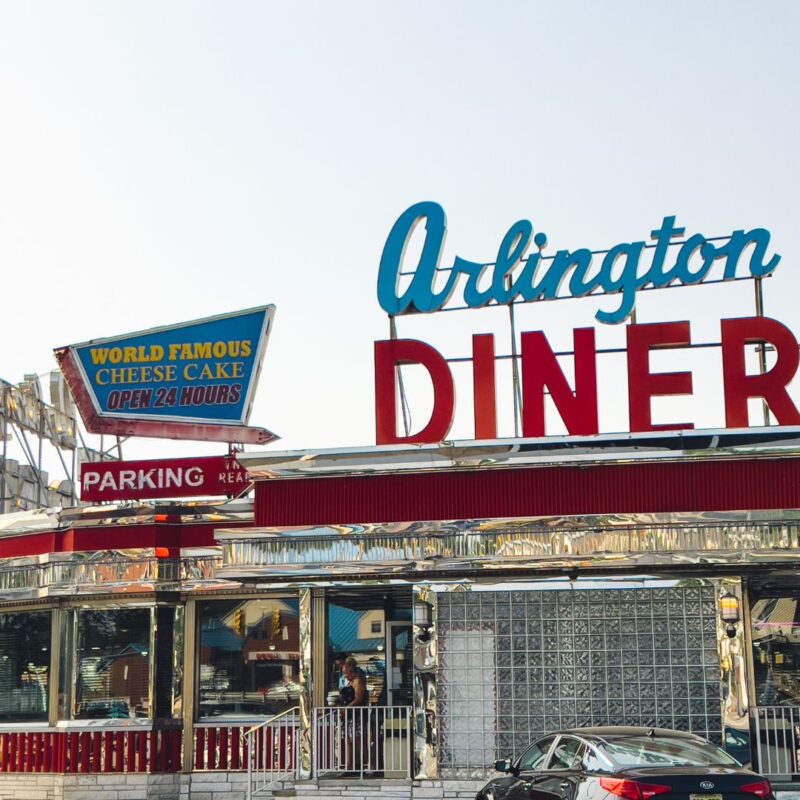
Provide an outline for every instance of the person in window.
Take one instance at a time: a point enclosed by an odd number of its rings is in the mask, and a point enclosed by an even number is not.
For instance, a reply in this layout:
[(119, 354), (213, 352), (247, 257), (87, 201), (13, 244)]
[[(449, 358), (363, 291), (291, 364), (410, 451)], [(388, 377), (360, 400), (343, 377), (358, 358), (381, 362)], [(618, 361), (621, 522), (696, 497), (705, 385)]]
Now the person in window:
[(366, 688), (366, 679), (364, 671), (359, 668), (356, 659), (351, 656), (344, 660), (342, 675), (344, 681), (340, 683), (340, 706), (356, 707), (369, 705)]
[[(348, 714), (345, 722), (344, 733), (346, 741), (342, 742), (342, 749), (345, 756), (345, 774), (351, 773), (357, 773), (363, 769), (365, 748), (370, 745), (362, 738), (362, 730), (368, 735), (369, 727), (363, 711), (353, 711)], [(355, 658), (351, 657), (346, 658), (343, 665), (344, 686), (340, 690), (340, 706), (356, 709), (369, 706), (369, 701), (366, 688), (366, 678), (364, 672), (359, 668)]]

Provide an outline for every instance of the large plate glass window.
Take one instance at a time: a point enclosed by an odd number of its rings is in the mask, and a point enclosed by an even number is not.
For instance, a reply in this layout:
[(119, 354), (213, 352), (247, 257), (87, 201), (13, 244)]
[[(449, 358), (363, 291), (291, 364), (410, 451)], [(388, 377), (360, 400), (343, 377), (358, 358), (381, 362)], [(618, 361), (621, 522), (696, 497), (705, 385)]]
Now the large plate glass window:
[(47, 611), (0, 613), (0, 722), (35, 721), (46, 721), (48, 714), (48, 698), (51, 630), (51, 612)]
[(75, 703), (74, 718), (79, 719), (113, 719), (148, 718), (152, 716), (150, 685), (153, 620), (151, 608), (128, 608), (124, 609), (84, 609), (77, 612), (77, 673), (75, 677)]
[(761, 706), (800, 706), (800, 597), (796, 590), (788, 590), (780, 595), (755, 598), (751, 608), (751, 617), (754, 673), (757, 704)]
[(272, 716), (298, 705), (300, 697), (298, 603), (297, 597), (273, 597), (247, 600), (210, 601), (198, 604), (199, 631), (198, 686), (198, 718)]

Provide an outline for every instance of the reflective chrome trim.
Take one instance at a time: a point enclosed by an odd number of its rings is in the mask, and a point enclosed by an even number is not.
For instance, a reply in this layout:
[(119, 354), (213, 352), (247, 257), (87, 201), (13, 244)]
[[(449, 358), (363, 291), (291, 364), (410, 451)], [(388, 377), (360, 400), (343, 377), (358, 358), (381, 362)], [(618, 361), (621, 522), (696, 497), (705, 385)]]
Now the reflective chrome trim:
[(190, 590), (211, 587), (231, 588), (237, 585), (216, 576), (216, 569), (221, 566), (221, 554), (218, 548), (208, 548), (195, 553), (188, 551), (179, 558), (156, 558), (152, 547), (134, 550), (115, 550), (44, 554), (36, 556), (0, 560), (0, 602), (62, 596), (73, 596), (141, 592)]
[(800, 560), (800, 512), (772, 512), (709, 514), (642, 515), (478, 520), (327, 526), (304, 528), (263, 528), (216, 532), (217, 541), (222, 545), (223, 567), (215, 573), (222, 578), (241, 578), (271, 575), (331, 575), (373, 572), (399, 576), (412, 570), (433, 573), (464, 571), (495, 571), (505, 569), (559, 570), (626, 567), (649, 568), (711, 563), (750, 564)]
[(221, 523), (252, 520), (253, 504), (249, 499), (227, 500), (177, 503), (161, 501), (113, 504), (56, 509), (41, 509), (0, 515), (0, 539), (39, 533), (50, 530), (64, 530), (74, 528), (128, 525), (135, 524), (158, 524), (156, 517), (169, 517), (169, 522), (194, 523)]

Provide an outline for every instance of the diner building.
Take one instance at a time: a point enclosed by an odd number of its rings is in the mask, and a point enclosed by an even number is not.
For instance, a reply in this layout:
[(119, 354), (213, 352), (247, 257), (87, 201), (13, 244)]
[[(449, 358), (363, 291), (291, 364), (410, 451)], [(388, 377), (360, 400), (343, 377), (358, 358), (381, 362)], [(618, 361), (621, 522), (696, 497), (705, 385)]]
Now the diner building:
[[(517, 755), (541, 733), (579, 726), (621, 724), (679, 729), (704, 736), (782, 784), (800, 774), (800, 429), (673, 433), (391, 446), (333, 451), (255, 452), (238, 455), (255, 485), (253, 500), (105, 505), (0, 517), (0, 797), (112, 797), (268, 797), (276, 791), (323, 796), (472, 797), (496, 760)], [(340, 689), (344, 659), (353, 658), (367, 689), (360, 705), (342, 707)]]

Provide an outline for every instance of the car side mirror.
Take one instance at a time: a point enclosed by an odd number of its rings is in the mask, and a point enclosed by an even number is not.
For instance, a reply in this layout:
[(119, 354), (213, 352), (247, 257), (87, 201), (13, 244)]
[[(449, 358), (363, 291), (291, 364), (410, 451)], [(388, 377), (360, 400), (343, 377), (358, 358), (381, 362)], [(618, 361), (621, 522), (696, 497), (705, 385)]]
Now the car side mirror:
[(507, 773), (511, 772), (511, 759), (503, 759), (495, 762), (495, 770), (502, 773)]

